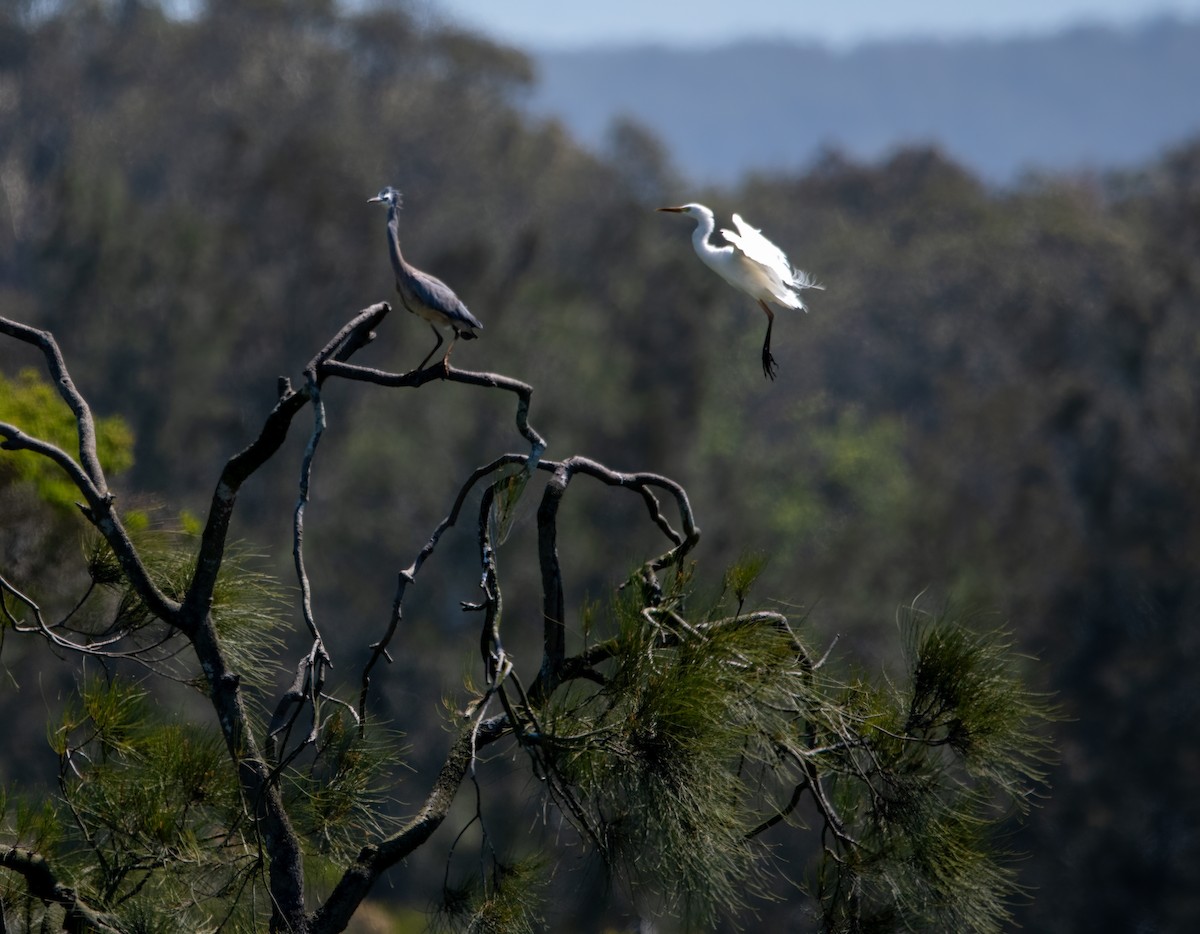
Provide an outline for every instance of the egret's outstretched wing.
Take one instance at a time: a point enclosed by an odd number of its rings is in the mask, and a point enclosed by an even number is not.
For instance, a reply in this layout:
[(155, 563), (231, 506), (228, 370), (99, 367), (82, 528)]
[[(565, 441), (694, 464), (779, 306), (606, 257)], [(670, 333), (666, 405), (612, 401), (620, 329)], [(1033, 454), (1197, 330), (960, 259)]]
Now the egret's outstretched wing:
[(738, 233), (722, 229), (723, 236), (736, 248), (740, 250), (750, 259), (772, 270), (782, 281), (787, 282), (792, 278), (791, 264), (782, 250), (762, 235), (760, 231), (746, 223), (739, 214), (733, 214), (733, 221)]
[(785, 286), (797, 289), (825, 289), (809, 274), (793, 267), (787, 257), (781, 249), (761, 234), (760, 230), (751, 226), (739, 214), (733, 214), (733, 221), (738, 233), (722, 229), (722, 233), (730, 243), (750, 260), (767, 270)]

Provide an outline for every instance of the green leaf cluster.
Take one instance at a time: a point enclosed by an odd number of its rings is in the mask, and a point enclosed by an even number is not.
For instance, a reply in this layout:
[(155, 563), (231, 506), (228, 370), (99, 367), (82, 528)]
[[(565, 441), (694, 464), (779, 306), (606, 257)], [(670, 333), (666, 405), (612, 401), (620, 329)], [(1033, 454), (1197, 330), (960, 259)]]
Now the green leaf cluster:
[[(75, 416), (53, 387), (34, 370), (25, 368), (12, 380), (0, 373), (0, 421), (12, 423), (31, 436), (50, 443), (69, 453), (78, 452), (78, 436)], [(58, 508), (74, 510), (73, 504), (81, 498), (78, 490), (57, 466), (42, 456), (26, 451), (7, 453), (0, 461), (0, 475), (10, 470), (19, 481), (31, 483), (40, 498)], [(133, 433), (121, 416), (108, 416), (95, 419), (97, 455), (106, 474), (118, 474), (133, 465)]]

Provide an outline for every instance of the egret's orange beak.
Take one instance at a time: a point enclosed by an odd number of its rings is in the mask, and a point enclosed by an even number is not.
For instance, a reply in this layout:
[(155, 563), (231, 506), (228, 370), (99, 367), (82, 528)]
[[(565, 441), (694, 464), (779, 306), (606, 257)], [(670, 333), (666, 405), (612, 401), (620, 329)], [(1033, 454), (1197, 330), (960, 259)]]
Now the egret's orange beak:
[(684, 213), (687, 211), (684, 207), (662, 207), (657, 209), (657, 210), (661, 212)]

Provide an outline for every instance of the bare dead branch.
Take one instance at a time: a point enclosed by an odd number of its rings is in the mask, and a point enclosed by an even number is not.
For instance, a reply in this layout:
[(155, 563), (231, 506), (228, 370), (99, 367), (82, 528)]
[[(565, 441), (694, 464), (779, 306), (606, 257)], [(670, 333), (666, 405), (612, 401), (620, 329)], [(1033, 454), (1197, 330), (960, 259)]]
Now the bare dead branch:
[[(60, 635), (54, 629), (62, 628), (60, 623), (50, 624), (45, 620), (40, 606), (0, 574), (0, 613), (16, 633), (35, 633), (41, 636), (55, 648), (107, 659), (125, 659), (137, 662), (153, 670), (155, 661), (163, 661), (163, 658), (146, 658), (147, 651), (160, 646), (170, 638), (170, 633), (156, 644), (127, 650), (116, 650), (111, 648), (130, 634), (123, 630), (107, 633), (103, 637), (84, 642), (76, 642)], [(8, 606), (7, 595), (24, 605), (32, 615), (34, 621), (32, 625), (14, 615)]]
[(47, 368), (60, 394), (75, 416), (78, 427), (79, 445), (79, 463), (100, 497), (107, 496), (108, 492), (97, 454), (94, 420), (87, 402), (74, 385), (57, 342), (50, 332), (37, 329), (0, 316), (0, 332), (37, 347), (43, 353)]
[(47, 368), (60, 394), (75, 415), (80, 454), (78, 463), (54, 445), (30, 437), (15, 426), (0, 424), (0, 432), (6, 439), (0, 448), (32, 451), (53, 460), (66, 472), (85, 499), (84, 515), (105, 537), (118, 560), (127, 579), (151, 612), (168, 624), (180, 626), (179, 606), (160, 591), (151, 579), (116, 511), (97, 455), (94, 419), (86, 402), (73, 383), (55, 338), (48, 333), (0, 316), (0, 332), (37, 347), (43, 353)]
[[(323, 689), (326, 668), (332, 665), (313, 613), (311, 587), (305, 567), (303, 549), (305, 508), (308, 503), (312, 465), (325, 425), (325, 411), (318, 387), (310, 369), (307, 387), (314, 413), (314, 426), (302, 460), (298, 496), (293, 518), (293, 559), (300, 588), (302, 616), (313, 640), (309, 651), (299, 664), (295, 682), (281, 700), (268, 733), (272, 757), (277, 763), (276, 771), (289, 762), (304, 748), (315, 743), (320, 730), (319, 704)], [(284, 747), (292, 726), (306, 703), (312, 711), (312, 725), (308, 734), (289, 756), (281, 758), (276, 737), (284, 733)], [(277, 722), (290, 707), (293, 712), (281, 722)]]
[(117, 934), (119, 928), (111, 918), (87, 905), (74, 890), (60, 882), (49, 862), (41, 855), (24, 847), (11, 847), (0, 851), (0, 866), (24, 876), (29, 894), (45, 902), (61, 905), (66, 911), (63, 929), (70, 931), (92, 930)]
[(323, 376), (334, 376), (396, 388), (416, 388), (432, 381), (441, 380), (513, 392), (518, 398), (516, 421), (519, 432), (531, 445), (531, 469), (535, 467), (546, 447), (546, 442), (529, 423), (528, 417), (533, 388), (518, 380), (495, 373), (466, 371), (444, 366), (439, 363), (421, 370), (416, 370), (401, 374), (332, 360), (321, 365), (320, 371)]
[(0, 421), (0, 434), (5, 440), (0, 443), (0, 449), (15, 451), (24, 450), (39, 454), (54, 462), (64, 471), (89, 502), (102, 496), (100, 490), (79, 464), (68, 454), (53, 444), (30, 436), (14, 425)]
[(569, 479), (565, 469), (560, 466), (545, 487), (537, 515), (539, 564), (542, 582), (543, 606), (543, 659), (538, 678), (533, 687), (533, 698), (540, 702), (547, 694), (547, 689), (557, 682), (565, 654), (565, 605), (563, 584), (557, 546), (557, 513)]
[(461, 486), (449, 512), (438, 525), (409, 567), (397, 573), (397, 584), (389, 618), (382, 638), (370, 646), (371, 653), (363, 669), (358, 709), (360, 729), (366, 723), (366, 706), (372, 671), (381, 658), (391, 661), (388, 648), (403, 618), (403, 601), (409, 584), (414, 582), (422, 566), (435, 550), (443, 534), (456, 523), (469, 493), (480, 480), (511, 464), (517, 463), (528, 464), (528, 457), (524, 455), (506, 454), (488, 464), (476, 469)]
[[(575, 472), (593, 477), (608, 485), (632, 489), (641, 495), (653, 522), (675, 546), (659, 556), (644, 563), (642, 567), (643, 586), (657, 599), (661, 590), (656, 575), (658, 571), (671, 566), (678, 566), (682, 559), (698, 542), (700, 534), (686, 493), (678, 483), (658, 474), (642, 472), (630, 474), (612, 470), (588, 458), (576, 456), (562, 462), (567, 484)], [(651, 488), (666, 490), (675, 500), (684, 530), (682, 534), (676, 531), (663, 514), (658, 500)]]
[(511, 727), (506, 716), (498, 716), (477, 725), (472, 721), (462, 725), (429, 794), (418, 813), (395, 834), (376, 845), (364, 847), (354, 864), (344, 873), (325, 902), (311, 916), (309, 930), (314, 934), (329, 934), (343, 930), (379, 875), (405, 858), (426, 842), (446, 817), (473, 758), (473, 750), (485, 746), (507, 734)]
[[(273, 456), (285, 440), (292, 420), (309, 401), (308, 388), (295, 392), (285, 380), (280, 380), (279, 398), (273, 410), (269, 413), (257, 438), (241, 451), (230, 458), (223, 469), (212, 498), (193, 575), (182, 610), (182, 615), (194, 627), (207, 614), (223, 558), (228, 531), (237, 497), (243, 483)], [(374, 339), (372, 329), (390, 310), (388, 303), (378, 303), (361, 311), (338, 332), (307, 365), (306, 372), (315, 372), (318, 386), (325, 375), (320, 370), (329, 360), (343, 360)]]
[(485, 668), (486, 685), (492, 690), (498, 683), (505, 660), (505, 655), (500, 636), (500, 626), (503, 604), (490, 529), (491, 506), (494, 498), (495, 486), (490, 484), (484, 491), (480, 504), (478, 524), (478, 540), (482, 573), (480, 587), (484, 595), (484, 618), (480, 635), (480, 652)]

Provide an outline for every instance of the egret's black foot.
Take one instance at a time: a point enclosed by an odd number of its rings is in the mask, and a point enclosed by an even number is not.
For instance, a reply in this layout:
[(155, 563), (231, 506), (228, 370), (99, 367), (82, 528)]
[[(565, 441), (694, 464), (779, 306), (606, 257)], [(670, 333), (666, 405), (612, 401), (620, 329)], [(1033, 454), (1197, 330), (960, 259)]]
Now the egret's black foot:
[(762, 361), (764, 376), (772, 380), (775, 379), (778, 368), (775, 360), (769, 350), (764, 349), (762, 357)]

